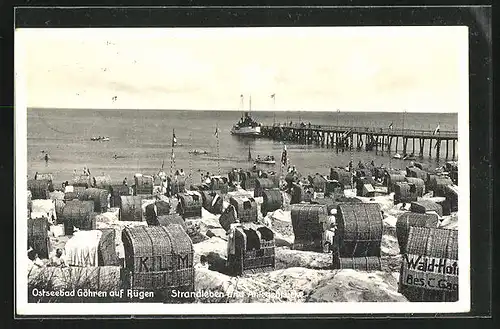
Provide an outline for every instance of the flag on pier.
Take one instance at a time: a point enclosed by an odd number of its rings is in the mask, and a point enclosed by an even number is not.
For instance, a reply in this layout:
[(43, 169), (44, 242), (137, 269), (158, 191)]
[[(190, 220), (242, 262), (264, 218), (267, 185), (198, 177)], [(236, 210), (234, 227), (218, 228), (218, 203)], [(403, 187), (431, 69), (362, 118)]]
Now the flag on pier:
[(275, 98), (275, 94), (272, 94), (270, 97), (274, 99)]
[(435, 130), (433, 134), (435, 135), (436, 134), (440, 131), (440, 125), (439, 123)]

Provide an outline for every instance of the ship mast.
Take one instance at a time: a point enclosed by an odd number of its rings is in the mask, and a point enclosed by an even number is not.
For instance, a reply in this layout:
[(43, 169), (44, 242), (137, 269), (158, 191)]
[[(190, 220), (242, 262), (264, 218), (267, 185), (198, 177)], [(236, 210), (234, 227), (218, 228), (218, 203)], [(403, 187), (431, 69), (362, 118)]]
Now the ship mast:
[(244, 96), (242, 93), (240, 96), (240, 109), (242, 112), (241, 111), (242, 118), (243, 120), (244, 106)]

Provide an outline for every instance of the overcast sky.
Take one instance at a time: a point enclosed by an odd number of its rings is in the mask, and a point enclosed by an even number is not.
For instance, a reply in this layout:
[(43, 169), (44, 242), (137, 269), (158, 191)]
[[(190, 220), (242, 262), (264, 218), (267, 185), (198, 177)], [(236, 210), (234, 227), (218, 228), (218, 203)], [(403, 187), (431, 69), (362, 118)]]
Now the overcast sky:
[[(27, 81), (27, 103), (29, 107), (119, 109), (200, 109), (240, 110), (240, 94), (245, 95), (245, 105), (248, 109), (248, 95), (252, 96), (252, 110), (327, 110), (357, 111), (457, 112), (467, 108), (468, 80), (468, 41), (467, 27), (369, 27), (296, 28), (152, 29), (23, 29), (16, 32), (16, 43), (20, 43), (24, 56), (16, 56), (16, 60), (24, 58), (23, 70)], [(275, 104), (269, 97), (276, 93)]]

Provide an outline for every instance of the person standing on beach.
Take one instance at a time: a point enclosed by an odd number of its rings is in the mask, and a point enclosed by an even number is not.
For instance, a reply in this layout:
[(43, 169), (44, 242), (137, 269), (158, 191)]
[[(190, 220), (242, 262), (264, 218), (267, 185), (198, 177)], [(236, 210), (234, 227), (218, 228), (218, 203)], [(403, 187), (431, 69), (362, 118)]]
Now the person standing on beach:
[(63, 255), (62, 249), (58, 248), (56, 251), (56, 253), (50, 260), (49, 266), (58, 267), (65, 267), (67, 266), (64, 259), (62, 257), (62, 253)]
[(323, 235), (322, 240), (325, 241), (323, 248), (324, 248), (324, 252), (328, 252), (331, 251), (334, 244), (335, 232), (337, 228), (336, 222), (336, 218), (335, 217), (337, 213), (337, 209), (332, 209), (330, 212), (329, 216), (327, 218), (326, 225), (326, 229), (323, 233)]
[(164, 176), (162, 178), (161, 188), (162, 186), (162, 194), (165, 195), (169, 195), (167, 194), (168, 192), (168, 183), (167, 178), (168, 177)]
[(127, 178), (125, 177), (123, 181), (123, 185), (126, 186), (128, 186), (127, 182)]

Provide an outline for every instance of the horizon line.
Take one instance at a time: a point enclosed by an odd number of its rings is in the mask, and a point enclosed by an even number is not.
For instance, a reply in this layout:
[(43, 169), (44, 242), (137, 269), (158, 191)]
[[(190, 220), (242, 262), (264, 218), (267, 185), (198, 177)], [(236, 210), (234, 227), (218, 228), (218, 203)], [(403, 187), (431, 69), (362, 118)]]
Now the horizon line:
[(238, 109), (180, 109), (158, 108), (157, 109), (143, 108), (138, 109), (134, 108), (122, 108), (118, 109), (108, 108), (71, 108), (51, 107), (47, 107), (29, 106), (25, 109), (40, 110), (82, 110), (105, 111), (196, 111), (201, 112), (199, 111), (207, 112), (211, 111), (226, 112), (330, 112), (334, 113), (338, 112), (347, 113), (370, 113), (368, 112), (377, 113), (409, 113), (432, 114), (457, 114), (460, 112), (435, 112), (413, 111), (394, 111), (372, 110), (342, 110), (338, 109), (326, 110), (297, 110), (275, 109), (258, 110)]

